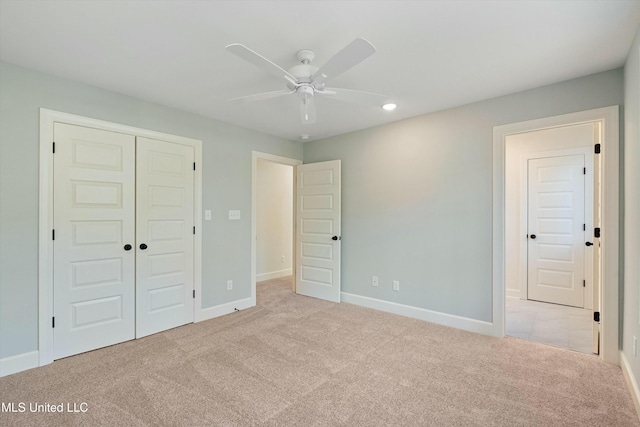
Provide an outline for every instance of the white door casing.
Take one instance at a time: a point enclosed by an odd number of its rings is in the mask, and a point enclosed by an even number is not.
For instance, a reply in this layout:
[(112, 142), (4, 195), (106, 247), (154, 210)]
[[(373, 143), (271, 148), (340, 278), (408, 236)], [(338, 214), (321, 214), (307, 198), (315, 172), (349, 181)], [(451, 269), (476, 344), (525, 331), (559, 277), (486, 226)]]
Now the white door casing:
[(341, 160), (300, 165), (296, 167), (297, 184), (296, 195), (296, 293), (336, 302), (340, 302), (341, 291), (340, 276), (341, 232)]
[(528, 165), (528, 299), (580, 307), (584, 307), (585, 251), (585, 179), (584, 170), (585, 160), (583, 155), (574, 155), (534, 159), (530, 159)]
[(194, 321), (194, 267), (193, 262), (194, 240), (194, 148), (187, 146), (139, 137), (137, 141), (136, 218), (136, 245), (137, 257), (136, 280), (136, 334), (138, 338)]
[(133, 339), (135, 314), (134, 287), (135, 250), (125, 250), (125, 245), (134, 245), (134, 208), (135, 138), (129, 135), (77, 126), (56, 123), (54, 129), (56, 144), (54, 162), (54, 238), (53, 242), (54, 272), (54, 358), (59, 358)]

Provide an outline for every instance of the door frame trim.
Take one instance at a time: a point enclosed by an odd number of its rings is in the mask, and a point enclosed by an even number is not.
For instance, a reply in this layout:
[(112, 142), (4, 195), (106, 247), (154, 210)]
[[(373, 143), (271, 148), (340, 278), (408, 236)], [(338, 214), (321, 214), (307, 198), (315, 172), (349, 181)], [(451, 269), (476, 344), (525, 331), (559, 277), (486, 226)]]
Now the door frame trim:
[(38, 300), (38, 337), (39, 367), (53, 362), (53, 330), (50, 320), (54, 311), (53, 288), (53, 242), (50, 237), (53, 226), (53, 199), (54, 195), (52, 142), (54, 142), (54, 123), (59, 122), (78, 126), (82, 126), (171, 142), (194, 147), (196, 167), (194, 179), (194, 223), (198, 231), (194, 239), (194, 287), (196, 294), (194, 305), (194, 321), (198, 321), (202, 307), (202, 149), (202, 141), (195, 139), (139, 128), (47, 109), (40, 107), (39, 166), (39, 198)]
[[(520, 160), (520, 230), (520, 235), (526, 235), (528, 228), (528, 207), (529, 195), (528, 180), (529, 176), (528, 165), (528, 160), (555, 157), (562, 157), (574, 155), (584, 155), (585, 166), (590, 173), (590, 179), (585, 180), (584, 195), (585, 204), (584, 215), (585, 224), (592, 225), (585, 230), (585, 241), (593, 240), (593, 230), (595, 226), (593, 217), (594, 203), (593, 167), (594, 159), (593, 148), (587, 146), (549, 151), (524, 153)], [(528, 299), (528, 240), (521, 240), (520, 247), (519, 273), (520, 287), (520, 299)], [(593, 300), (593, 256), (589, 257), (585, 251), (584, 266), (584, 278), (587, 282), (583, 296), (583, 308), (592, 309), (593, 304), (586, 304), (587, 297)]]
[(257, 250), (256, 246), (257, 230), (257, 190), (258, 160), (264, 160), (280, 164), (288, 165), (293, 167), (293, 204), (292, 229), (293, 233), (292, 238), (292, 274), (293, 278), (292, 289), (295, 293), (296, 280), (295, 282), (296, 273), (295, 269), (296, 261), (296, 210), (295, 206), (296, 194), (296, 166), (301, 165), (303, 162), (297, 159), (275, 155), (257, 151), (252, 151), (252, 184), (251, 193), (252, 197), (251, 208), (251, 306), (256, 306), (256, 269), (257, 271), (256, 262)]
[(505, 268), (506, 264), (505, 243), (505, 159), (506, 137), (515, 134), (582, 123), (598, 122), (602, 124), (602, 185), (602, 213), (601, 224), (603, 231), (601, 242), (602, 246), (601, 329), (601, 338), (602, 346), (600, 358), (606, 362), (619, 365), (619, 308), (618, 304), (619, 288), (619, 152), (619, 105), (607, 107), (533, 120), (497, 126), (493, 130), (493, 198), (492, 279), (493, 301), (492, 319), (494, 336), (505, 337)]

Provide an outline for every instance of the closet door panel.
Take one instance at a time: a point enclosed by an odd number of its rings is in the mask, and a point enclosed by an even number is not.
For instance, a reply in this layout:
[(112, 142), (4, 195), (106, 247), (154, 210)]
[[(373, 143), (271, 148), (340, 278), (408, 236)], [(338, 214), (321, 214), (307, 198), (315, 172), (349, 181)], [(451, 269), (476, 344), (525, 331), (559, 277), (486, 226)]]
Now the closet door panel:
[(54, 123), (55, 148), (54, 159), (54, 227), (53, 235), (54, 281), (54, 360), (63, 357), (111, 345), (134, 338), (135, 318), (134, 286), (135, 274), (135, 251), (125, 249), (126, 245), (134, 245), (135, 163), (135, 137), (119, 133), (60, 123)]
[(188, 323), (193, 322), (194, 310), (193, 294), (194, 284), (194, 173), (193, 169), (194, 151), (192, 147), (151, 139), (138, 137), (136, 150), (137, 162), (136, 193), (136, 243), (137, 258), (136, 281), (136, 336), (141, 337)]

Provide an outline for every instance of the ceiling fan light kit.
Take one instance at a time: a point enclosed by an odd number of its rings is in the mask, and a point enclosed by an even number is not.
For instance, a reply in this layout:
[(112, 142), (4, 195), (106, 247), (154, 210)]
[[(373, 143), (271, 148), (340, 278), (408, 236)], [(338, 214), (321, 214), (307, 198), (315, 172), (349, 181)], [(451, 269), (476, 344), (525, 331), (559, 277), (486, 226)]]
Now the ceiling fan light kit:
[(297, 94), (300, 101), (300, 118), (303, 125), (316, 123), (316, 110), (314, 96), (319, 95), (342, 101), (378, 107), (385, 102), (387, 97), (380, 94), (348, 89), (326, 87), (325, 82), (345, 72), (373, 54), (376, 50), (372, 44), (364, 39), (358, 38), (341, 50), (319, 68), (310, 64), (316, 56), (313, 51), (306, 49), (298, 50), (296, 57), (300, 63), (287, 71), (281, 67), (254, 51), (241, 44), (231, 44), (226, 46), (226, 50), (270, 73), (285, 80), (286, 90), (280, 90), (239, 97), (229, 101), (236, 101), (253, 102), (288, 95)]

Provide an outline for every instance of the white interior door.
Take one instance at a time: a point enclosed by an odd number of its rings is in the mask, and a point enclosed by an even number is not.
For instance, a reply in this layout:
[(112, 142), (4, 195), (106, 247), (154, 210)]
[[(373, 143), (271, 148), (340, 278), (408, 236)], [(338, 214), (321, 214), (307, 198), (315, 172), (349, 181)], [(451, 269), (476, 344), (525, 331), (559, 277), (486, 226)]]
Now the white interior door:
[(296, 293), (340, 303), (341, 206), (341, 160), (297, 165), (296, 225)]
[(192, 322), (194, 318), (194, 171), (194, 147), (138, 137), (137, 141), (136, 222), (136, 246), (137, 258), (136, 281), (136, 336), (141, 337)]
[(528, 299), (580, 307), (584, 307), (585, 253), (585, 195), (584, 154), (536, 159), (529, 159), (528, 167)]
[(135, 138), (129, 135), (77, 126), (56, 123), (54, 127), (55, 146), (54, 169), (54, 359), (60, 358), (129, 340), (134, 338), (134, 285), (135, 251), (130, 249), (134, 242), (134, 169)]

